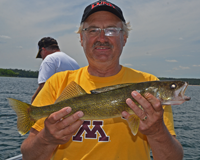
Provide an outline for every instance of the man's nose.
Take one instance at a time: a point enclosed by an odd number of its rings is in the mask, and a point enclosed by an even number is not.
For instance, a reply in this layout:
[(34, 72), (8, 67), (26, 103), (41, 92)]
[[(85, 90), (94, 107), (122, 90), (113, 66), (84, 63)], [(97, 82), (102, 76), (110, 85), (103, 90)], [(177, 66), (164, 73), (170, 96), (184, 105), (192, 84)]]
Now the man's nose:
[(98, 36), (98, 41), (103, 42), (107, 41), (108, 39), (107, 35), (106, 37), (105, 35), (105, 31), (103, 30), (101, 30)]

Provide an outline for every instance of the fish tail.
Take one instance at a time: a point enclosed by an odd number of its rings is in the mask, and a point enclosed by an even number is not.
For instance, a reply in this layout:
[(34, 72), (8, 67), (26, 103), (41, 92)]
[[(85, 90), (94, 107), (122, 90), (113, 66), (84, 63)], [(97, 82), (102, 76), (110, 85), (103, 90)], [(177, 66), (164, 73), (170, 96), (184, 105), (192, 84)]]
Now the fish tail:
[(138, 116), (136, 114), (132, 114), (132, 116), (131, 114), (127, 120), (129, 127), (130, 128), (133, 135), (135, 136), (137, 134), (139, 127), (140, 120)]
[(9, 105), (13, 107), (11, 108), (16, 112), (17, 116), (17, 125), (18, 131), (21, 135), (25, 135), (31, 128), (33, 124), (34, 124), (36, 120), (35, 120), (31, 117), (29, 113), (31, 109), (31, 105), (15, 99), (11, 98), (7, 98), (9, 102)]

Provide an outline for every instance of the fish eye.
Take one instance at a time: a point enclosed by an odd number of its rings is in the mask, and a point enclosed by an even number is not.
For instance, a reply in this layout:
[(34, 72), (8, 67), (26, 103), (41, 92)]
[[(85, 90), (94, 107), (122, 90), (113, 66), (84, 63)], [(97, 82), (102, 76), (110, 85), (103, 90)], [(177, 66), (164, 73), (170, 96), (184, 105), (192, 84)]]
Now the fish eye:
[(170, 85), (171, 90), (172, 89), (175, 89), (177, 85), (174, 83)]

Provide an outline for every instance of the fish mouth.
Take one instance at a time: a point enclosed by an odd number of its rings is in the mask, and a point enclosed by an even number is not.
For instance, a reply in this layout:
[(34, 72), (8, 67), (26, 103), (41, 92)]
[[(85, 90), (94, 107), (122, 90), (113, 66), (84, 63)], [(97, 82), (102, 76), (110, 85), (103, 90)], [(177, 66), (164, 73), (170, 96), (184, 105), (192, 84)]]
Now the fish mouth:
[(184, 99), (182, 100), (189, 101), (191, 98), (184, 95), (186, 90), (188, 86), (188, 83), (186, 81), (182, 88), (180, 88), (180, 96), (178, 96)]
[(163, 101), (163, 103), (161, 104), (168, 105), (179, 105), (185, 102), (185, 101), (189, 101), (191, 98), (192, 97), (188, 97), (184, 95), (186, 90), (188, 86), (188, 83), (186, 82), (185, 81), (184, 85), (174, 92), (173, 98), (169, 101)]

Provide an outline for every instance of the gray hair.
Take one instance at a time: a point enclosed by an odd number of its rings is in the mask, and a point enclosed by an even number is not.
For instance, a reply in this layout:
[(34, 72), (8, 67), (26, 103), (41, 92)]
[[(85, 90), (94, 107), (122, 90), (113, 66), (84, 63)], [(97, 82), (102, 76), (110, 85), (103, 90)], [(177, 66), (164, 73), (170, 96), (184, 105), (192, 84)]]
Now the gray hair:
[[(131, 30), (131, 27), (130, 22), (128, 22), (125, 24), (122, 20), (122, 26), (123, 24), (122, 28), (123, 32), (127, 37), (127, 39), (129, 35), (129, 31)], [(83, 21), (79, 27), (78, 31), (75, 32), (78, 34), (82, 33), (82, 31), (84, 22)]]

